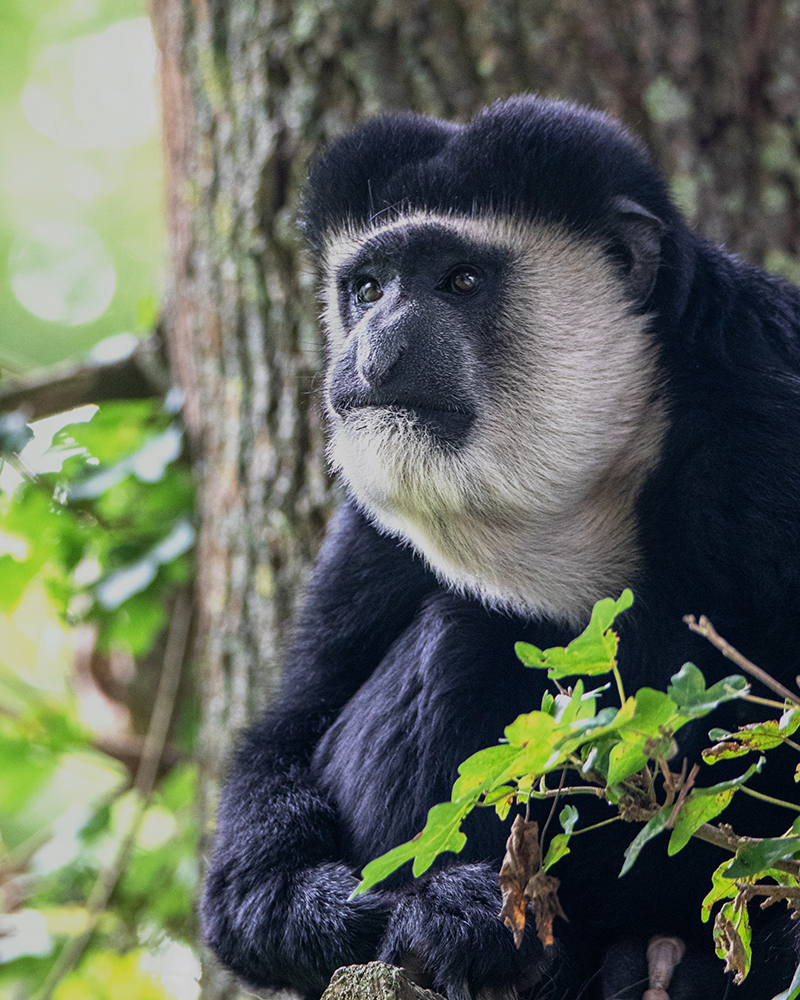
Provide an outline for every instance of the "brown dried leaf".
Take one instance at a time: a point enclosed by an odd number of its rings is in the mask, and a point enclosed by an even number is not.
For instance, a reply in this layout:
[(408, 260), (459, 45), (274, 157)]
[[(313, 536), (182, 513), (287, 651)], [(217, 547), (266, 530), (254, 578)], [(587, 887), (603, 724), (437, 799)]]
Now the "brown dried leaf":
[(538, 833), (538, 824), (534, 821), (525, 821), (521, 815), (517, 815), (511, 828), (499, 877), (503, 903), (499, 916), (512, 931), (516, 947), (521, 946), (525, 925), (527, 905), (531, 898), (526, 895), (526, 888), (540, 870), (541, 864), (541, 852)]
[(525, 925), (527, 905), (527, 901), (518, 890), (516, 884), (506, 883), (502, 888), (503, 907), (498, 915), (512, 931), (515, 945), (519, 948), (522, 942)]
[(738, 932), (732, 922), (723, 916), (721, 912), (716, 915), (714, 930), (714, 940), (716, 947), (724, 951), (724, 956), (726, 963), (725, 972), (735, 972), (734, 981), (738, 986), (743, 982), (746, 972), (746, 960), (744, 947)]
[(553, 928), (553, 920), (555, 916), (566, 917), (561, 907), (557, 894), (560, 883), (558, 879), (539, 870), (529, 881), (526, 887), (525, 896), (530, 902), (535, 918), (538, 938), (546, 948), (554, 944)]
[(499, 916), (512, 931), (516, 947), (521, 946), (526, 920), (526, 911), (530, 904), (534, 914), (538, 936), (545, 948), (554, 944), (553, 921), (555, 916), (566, 918), (556, 894), (560, 884), (558, 879), (541, 871), (541, 851), (537, 821), (525, 821), (520, 814), (515, 818), (506, 846), (506, 851), (500, 871), (500, 881), (503, 903)]

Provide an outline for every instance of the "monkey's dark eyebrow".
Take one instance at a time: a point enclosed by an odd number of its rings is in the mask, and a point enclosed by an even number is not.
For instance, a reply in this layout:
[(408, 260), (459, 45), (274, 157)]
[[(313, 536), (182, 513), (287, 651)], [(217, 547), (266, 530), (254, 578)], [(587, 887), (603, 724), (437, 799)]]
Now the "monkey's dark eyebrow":
[(396, 260), (403, 254), (409, 253), (417, 257), (427, 254), (444, 257), (449, 256), (461, 260), (476, 259), (496, 249), (492, 245), (467, 237), (440, 223), (432, 222), (416, 222), (383, 231), (367, 238), (361, 247), (341, 266), (340, 271), (352, 273), (364, 267), (375, 267), (392, 260)]
[(376, 233), (374, 236), (368, 237), (351, 260), (356, 263), (364, 259), (372, 261), (390, 257), (396, 257), (408, 249), (410, 230), (417, 227), (405, 226)]

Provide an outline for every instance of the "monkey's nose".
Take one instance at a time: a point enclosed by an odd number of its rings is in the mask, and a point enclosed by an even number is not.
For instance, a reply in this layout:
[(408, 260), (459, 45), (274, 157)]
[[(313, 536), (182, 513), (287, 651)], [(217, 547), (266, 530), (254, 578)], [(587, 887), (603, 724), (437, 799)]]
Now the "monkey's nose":
[(393, 370), (408, 347), (408, 340), (400, 324), (388, 324), (376, 329), (368, 327), (358, 333), (356, 360), (357, 374), (366, 387), (373, 389), (381, 387), (389, 381)]

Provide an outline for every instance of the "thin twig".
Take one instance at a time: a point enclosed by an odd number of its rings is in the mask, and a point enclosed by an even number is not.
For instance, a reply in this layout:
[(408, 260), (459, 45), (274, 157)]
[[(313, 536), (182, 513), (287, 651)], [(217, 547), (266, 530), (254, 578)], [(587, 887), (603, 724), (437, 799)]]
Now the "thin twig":
[(685, 777), (686, 763), (686, 758), (684, 758), (679, 791), (669, 818), (666, 825), (666, 829), (673, 829), (676, 820), (680, 810), (684, 803), (695, 782), (696, 776), (699, 771), (699, 764), (694, 764), (687, 778)]
[(86, 903), (87, 925), (82, 933), (65, 944), (42, 987), (33, 1000), (50, 1000), (61, 980), (78, 962), (107, 905), (115, 885), (126, 866), (133, 850), (155, 781), (176, 699), (179, 681), (187, 644), (191, 617), (191, 602), (188, 594), (182, 591), (177, 599), (167, 640), (158, 690), (134, 786), (138, 799), (134, 815), (110, 865), (100, 872)]
[(572, 831), (571, 836), (573, 837), (584, 833), (593, 831), (600, 828), (622, 820), (621, 815), (617, 815), (589, 826)]
[(563, 793), (565, 796), (570, 795), (591, 795), (602, 798), (605, 794), (605, 789), (598, 786), (584, 785), (586, 786), (571, 786), (561, 789), (548, 789), (544, 792), (531, 789), (528, 794), (533, 798), (542, 800), (559, 796)]
[(612, 669), (612, 674), (616, 683), (618, 693), (620, 700), (620, 704), (624, 705), (626, 701), (626, 696), (621, 675), (615, 660)]
[(683, 620), (691, 630), (703, 636), (715, 646), (723, 655), (785, 699), (796, 705), (800, 705), (800, 697), (790, 691), (765, 671), (751, 662), (717, 633), (710, 621), (705, 616), (701, 616), (698, 622), (693, 615), (686, 615)]
[(800, 812), (800, 806), (787, 801), (778, 799), (757, 791), (744, 785), (740, 785), (738, 790), (757, 799), (780, 807)]
[(566, 774), (566, 768), (562, 768), (558, 787), (551, 806), (550, 811), (541, 833), (540, 839), (540, 843), (544, 844), (546, 833), (554, 815), (558, 802), (559, 797), (564, 785)]
[(740, 892), (747, 897), (751, 897), (757, 895), (762, 895), (770, 897), (774, 900), (779, 899), (796, 899), (800, 900), (800, 887), (792, 887), (777, 885), (765, 884), (737, 883)]
[(773, 699), (768, 699), (750, 694), (741, 696), (741, 700), (756, 704), (763, 705), (778, 710), (783, 711), (785, 707), (785, 701), (779, 702)]

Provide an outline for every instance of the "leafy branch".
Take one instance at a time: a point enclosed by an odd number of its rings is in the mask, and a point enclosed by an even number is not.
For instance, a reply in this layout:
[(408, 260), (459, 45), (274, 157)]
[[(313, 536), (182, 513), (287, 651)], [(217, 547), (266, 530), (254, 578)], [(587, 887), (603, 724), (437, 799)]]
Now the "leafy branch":
[[(693, 838), (711, 842), (736, 854), (713, 874), (713, 888), (704, 902), (703, 917), (708, 920), (715, 904), (721, 904), (715, 924), (716, 949), (740, 982), (747, 974), (751, 960), (747, 901), (761, 895), (768, 906), (781, 898), (797, 909), (800, 866), (800, 817), (788, 834), (768, 839), (738, 837), (728, 826), (713, 823), (739, 791), (797, 812), (797, 804), (764, 795), (746, 784), (765, 765), (767, 751), (785, 743), (798, 748), (790, 738), (800, 726), (800, 700), (723, 641), (706, 619), (687, 624), (709, 638), (729, 658), (784, 697), (779, 718), (748, 726), (735, 733), (712, 729), (712, 739), (721, 740), (702, 754), (706, 763), (757, 752), (759, 758), (737, 777), (706, 787), (697, 784), (700, 766), (671, 766), (677, 754), (676, 734), (689, 722), (706, 716), (725, 702), (751, 697), (747, 679), (735, 674), (707, 687), (700, 669), (688, 662), (672, 677), (666, 693), (646, 687), (626, 696), (616, 659), (618, 637), (612, 626), (616, 617), (632, 605), (632, 593), (625, 590), (618, 600), (606, 599), (596, 604), (588, 628), (568, 645), (545, 650), (519, 642), (515, 651), (527, 667), (546, 670), (557, 691), (544, 693), (540, 709), (520, 715), (505, 729), (503, 742), (472, 755), (461, 766), (449, 800), (430, 809), (424, 829), (414, 838), (366, 865), (354, 895), (365, 892), (409, 860), (417, 877), (444, 851), (460, 852), (467, 840), (460, 826), (475, 807), (493, 807), (502, 820), (520, 804), (529, 810), (531, 800), (553, 799), (550, 815), (541, 834), (536, 823), (516, 816), (501, 876), (504, 899), (502, 915), (520, 942), (527, 908), (534, 910), (539, 936), (546, 945), (552, 938), (552, 919), (561, 912), (557, 897), (558, 880), (546, 873), (569, 852), (571, 838), (620, 819), (643, 824), (627, 848), (620, 876), (630, 871), (647, 841), (669, 831), (668, 854), (677, 854)], [(567, 804), (558, 816), (562, 831), (545, 840), (558, 800), (587, 795), (601, 798), (617, 808), (617, 815), (602, 823), (578, 829), (579, 812), (575, 805)], [(619, 706), (600, 705), (610, 684), (586, 689), (592, 679), (611, 675), (619, 698)], [(800, 995), (800, 978), (792, 987), (779, 1000), (793, 1000)], [(558, 788), (548, 787), (547, 778), (555, 772), (559, 774)]]

